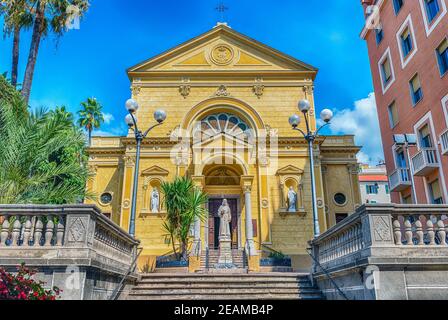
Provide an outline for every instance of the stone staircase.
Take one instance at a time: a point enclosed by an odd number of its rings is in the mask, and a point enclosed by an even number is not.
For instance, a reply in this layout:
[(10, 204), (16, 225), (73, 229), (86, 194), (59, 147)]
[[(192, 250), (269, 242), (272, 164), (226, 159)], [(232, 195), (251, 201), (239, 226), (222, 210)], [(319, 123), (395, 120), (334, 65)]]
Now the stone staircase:
[[(246, 270), (247, 272), (247, 264), (248, 266), (247, 259), (242, 250), (234, 249), (232, 251), (233, 264), (241, 271)], [(213, 269), (218, 262), (219, 258), (219, 250), (209, 250), (209, 257), (208, 261), (209, 261), (208, 265), (209, 269)], [(207, 263), (206, 252), (204, 251), (202, 252), (201, 261), (201, 270), (206, 272), (207, 268)]]
[(317, 288), (313, 286), (308, 274), (286, 273), (246, 274), (198, 274), (146, 274), (141, 276), (141, 279), (131, 291), (127, 299), (130, 300), (319, 300), (323, 299), (322, 294)]

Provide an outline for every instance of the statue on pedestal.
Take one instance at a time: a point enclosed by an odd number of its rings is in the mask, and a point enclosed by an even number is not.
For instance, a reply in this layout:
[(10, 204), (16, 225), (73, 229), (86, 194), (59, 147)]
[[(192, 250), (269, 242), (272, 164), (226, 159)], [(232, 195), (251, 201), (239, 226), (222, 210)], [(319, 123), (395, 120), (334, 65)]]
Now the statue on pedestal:
[(224, 199), (222, 206), (218, 210), (218, 216), (220, 217), (219, 244), (219, 259), (216, 268), (221, 269), (231, 269), (235, 268), (233, 261), (231, 241), (231, 232), (230, 223), (232, 219), (231, 210), (226, 199)]
[(154, 188), (151, 195), (151, 209), (152, 213), (159, 213), (160, 203), (160, 196), (159, 192), (157, 188)]
[(297, 212), (297, 193), (295, 192), (293, 187), (291, 186), (288, 193), (288, 211), (291, 212)]
[(218, 209), (218, 214), (221, 220), (220, 221), (220, 237), (226, 237), (230, 238), (231, 236), (230, 224), (232, 219), (231, 212), (231, 210), (226, 199), (224, 199), (223, 202), (222, 206)]

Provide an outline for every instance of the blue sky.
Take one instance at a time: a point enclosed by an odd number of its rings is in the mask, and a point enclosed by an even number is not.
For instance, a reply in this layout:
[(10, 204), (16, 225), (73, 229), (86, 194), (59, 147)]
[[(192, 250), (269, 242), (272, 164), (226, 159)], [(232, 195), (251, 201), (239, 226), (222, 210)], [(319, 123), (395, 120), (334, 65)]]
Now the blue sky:
[[(131, 66), (211, 29), (221, 17), (215, 9), (218, 0), (175, 1), (135, 0), (91, 0), (90, 10), (81, 24), (80, 30), (72, 30), (57, 42), (50, 36), (43, 42), (38, 59), (30, 104), (34, 107), (44, 106), (51, 108), (57, 105), (65, 105), (75, 113), (79, 108), (79, 103), (92, 95), (101, 101), (108, 119), (102, 130), (114, 134), (123, 134), (127, 131), (122, 120), (125, 115), (124, 102), (130, 95), (128, 79), (124, 70)], [(330, 108), (336, 111), (335, 125), (331, 133), (354, 133), (360, 136), (357, 142), (365, 146), (361, 159), (375, 161), (382, 156), (373, 96), (368, 97), (373, 90), (366, 44), (358, 37), (364, 21), (360, 1), (346, 0), (319, 1), (291, 0), (228, 0), (224, 2), (229, 9), (225, 15), (227, 22), (236, 30), (321, 69), (316, 81), (315, 98), (318, 109)], [(0, 39), (0, 72), (10, 71), (11, 49), (11, 39)], [(23, 34), (21, 53), (20, 74), (22, 76), (28, 51), (30, 33)]]

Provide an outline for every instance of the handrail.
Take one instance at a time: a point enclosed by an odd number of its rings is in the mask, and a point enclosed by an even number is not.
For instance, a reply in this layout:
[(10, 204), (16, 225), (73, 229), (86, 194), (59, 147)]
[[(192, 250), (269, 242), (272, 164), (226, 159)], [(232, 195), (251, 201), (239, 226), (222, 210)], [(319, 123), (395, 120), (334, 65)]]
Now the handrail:
[(268, 251), (270, 251), (277, 254), (285, 256), (287, 255), (285, 255), (281, 252), (269, 247), (266, 245), (254, 240), (254, 242), (258, 244), (262, 247), (268, 249)]
[(209, 250), (210, 250), (208, 246), (206, 248), (206, 268), (207, 272), (208, 272), (210, 268), (209, 263)]
[(122, 278), (119, 284), (113, 292), (109, 299), (110, 300), (115, 301), (118, 297), (118, 295), (126, 279), (135, 269), (137, 262), (140, 256), (143, 251), (143, 248), (137, 248), (138, 252), (131, 265), (126, 273)]
[(325, 274), (326, 276), (335, 287), (340, 295), (346, 300), (348, 301), (349, 300), (348, 298), (340, 288), (334, 280), (326, 269), (325, 269), (311, 252), (311, 248), (307, 248), (307, 252), (312, 259), (321, 269)]

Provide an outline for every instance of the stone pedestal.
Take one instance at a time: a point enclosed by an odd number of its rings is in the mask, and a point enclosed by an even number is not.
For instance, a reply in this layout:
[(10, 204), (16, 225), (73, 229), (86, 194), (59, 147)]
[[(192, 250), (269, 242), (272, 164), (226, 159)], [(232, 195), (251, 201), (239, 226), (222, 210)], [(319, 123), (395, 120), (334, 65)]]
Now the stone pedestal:
[(219, 245), (220, 252), (219, 256), (218, 265), (223, 267), (227, 266), (229, 267), (233, 266), (232, 250), (231, 243), (231, 238), (226, 236), (224, 237), (220, 237), (219, 242), (220, 240), (220, 247)]

